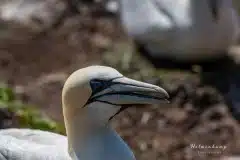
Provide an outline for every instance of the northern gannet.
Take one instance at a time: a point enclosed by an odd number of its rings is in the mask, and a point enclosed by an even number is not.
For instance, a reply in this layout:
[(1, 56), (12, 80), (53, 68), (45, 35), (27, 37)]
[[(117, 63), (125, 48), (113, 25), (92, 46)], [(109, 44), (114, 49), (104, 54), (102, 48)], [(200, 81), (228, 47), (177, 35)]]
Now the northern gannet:
[(167, 92), (163, 89), (157, 86), (135, 80), (125, 77), (116, 70), (110, 67), (100, 66), (92, 66), (75, 71), (65, 82), (62, 92), (62, 103), (64, 119), (66, 129), (67, 137), (50, 132), (27, 129), (8, 129), (0, 131), (0, 159), (9, 160), (15, 159), (20, 160), (68, 160), (66, 159), (75, 160), (135, 160), (134, 155), (128, 146), (113, 129), (109, 126), (109, 122), (112, 118), (123, 110), (132, 105), (143, 104), (156, 104), (164, 102), (169, 97)]
[(153, 61), (159, 58), (165, 58), (182, 62), (195, 61), (204, 61), (213, 58), (217, 58), (226, 55), (228, 49), (237, 39), (239, 31), (239, 18), (234, 8), (233, 7), (232, 0), (118, 0), (120, 5), (119, 9), (121, 22), (124, 29), (129, 36), (133, 38), (140, 53)]

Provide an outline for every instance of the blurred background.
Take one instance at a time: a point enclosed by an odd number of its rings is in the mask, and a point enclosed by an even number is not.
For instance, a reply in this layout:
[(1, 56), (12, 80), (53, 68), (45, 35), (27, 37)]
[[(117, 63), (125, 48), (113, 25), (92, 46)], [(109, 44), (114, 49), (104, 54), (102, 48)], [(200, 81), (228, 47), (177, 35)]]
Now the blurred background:
[[(1, 0), (0, 5), (0, 122), (0, 128), (21, 127), (27, 127), (53, 131), (64, 134), (64, 130), (61, 103), (61, 90), (64, 83), (69, 74), (80, 68), (95, 64), (105, 65), (114, 67), (128, 77), (163, 86), (171, 96), (170, 103), (159, 107), (155, 106), (139, 109), (131, 108), (123, 112), (113, 120), (112, 125), (132, 148), (138, 160), (157, 160), (161, 159), (178, 160), (204, 160), (219, 159), (225, 156), (240, 156), (240, 127), (239, 123), (240, 117), (240, 73), (238, 62), (240, 62), (240, 50), (238, 41), (228, 49), (230, 57), (226, 62), (220, 61), (214, 69), (202, 69), (200, 65), (191, 64), (189, 69), (180, 69), (180, 67), (168, 68), (155, 67), (147, 58), (139, 54), (131, 37), (126, 34), (116, 13), (114, 3), (106, 6), (106, 1), (68, 0)], [(200, 155), (190, 147), (191, 144), (220, 145), (228, 146), (225, 151), (218, 154), (204, 154)], [(240, 8), (240, 3), (236, 1), (233, 7)]]

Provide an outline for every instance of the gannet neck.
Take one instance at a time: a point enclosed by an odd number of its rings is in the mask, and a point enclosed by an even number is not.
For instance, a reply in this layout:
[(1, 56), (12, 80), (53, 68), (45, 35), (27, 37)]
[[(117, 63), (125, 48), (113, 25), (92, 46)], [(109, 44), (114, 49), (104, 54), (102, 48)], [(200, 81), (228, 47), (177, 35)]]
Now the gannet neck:
[(117, 133), (108, 126), (103, 127), (102, 125), (102, 127), (97, 129), (97, 130), (90, 132), (80, 141), (77, 138), (74, 142), (73, 140), (72, 149), (72, 154), (80, 160), (112, 160), (110, 159), (119, 160), (135, 160), (134, 156), (130, 149), (126, 144), (119, 136)]
[[(70, 157), (74, 160), (101, 160), (106, 159), (123, 160), (135, 160), (134, 156), (127, 144), (123, 141), (117, 133), (108, 126), (106, 121), (104, 118), (100, 123), (99, 121), (95, 122), (92, 116), (85, 114), (81, 114), (85, 111), (79, 112), (75, 111), (75, 113), (71, 113), (64, 111), (64, 117), (66, 129), (68, 140), (68, 148)], [(98, 103), (91, 105), (103, 105), (105, 104)], [(105, 108), (109, 107), (107, 103)], [(84, 106), (89, 107), (90, 106)], [(81, 109), (84, 110), (84, 108)]]

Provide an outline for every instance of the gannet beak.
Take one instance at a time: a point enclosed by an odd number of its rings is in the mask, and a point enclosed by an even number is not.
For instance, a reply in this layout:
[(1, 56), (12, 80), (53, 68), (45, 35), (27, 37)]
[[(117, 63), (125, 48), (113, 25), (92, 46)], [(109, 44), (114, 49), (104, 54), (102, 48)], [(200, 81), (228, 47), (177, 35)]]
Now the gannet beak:
[(158, 86), (138, 81), (128, 78), (124, 77), (120, 77), (112, 80), (109, 82), (107, 87), (103, 90), (94, 94), (90, 97), (90, 101), (92, 102), (94, 101), (98, 101), (107, 103), (115, 105), (122, 105), (145, 104), (157, 104), (165, 102), (169, 102), (167, 100), (169, 97), (168, 93), (162, 88), (158, 87)]

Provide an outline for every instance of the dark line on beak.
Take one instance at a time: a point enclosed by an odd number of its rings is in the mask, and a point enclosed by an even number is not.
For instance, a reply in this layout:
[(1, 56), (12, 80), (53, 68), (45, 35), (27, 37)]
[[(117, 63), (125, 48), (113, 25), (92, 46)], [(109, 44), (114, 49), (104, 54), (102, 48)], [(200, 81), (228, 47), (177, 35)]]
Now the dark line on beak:
[(122, 105), (112, 103), (107, 101), (99, 100), (95, 100), (92, 102), (99, 102), (108, 104), (117, 106), (121, 106)]
[(94, 97), (95, 98), (91, 99), (92, 101), (96, 100), (97, 102), (97, 99), (103, 96), (114, 95), (127, 95), (131, 96), (140, 97), (149, 98), (159, 100), (166, 99), (166, 97), (157, 97), (149, 95), (147, 95), (135, 92), (121, 91), (123, 92), (114, 92), (108, 93)]

